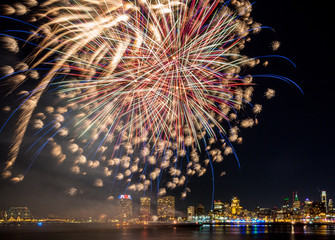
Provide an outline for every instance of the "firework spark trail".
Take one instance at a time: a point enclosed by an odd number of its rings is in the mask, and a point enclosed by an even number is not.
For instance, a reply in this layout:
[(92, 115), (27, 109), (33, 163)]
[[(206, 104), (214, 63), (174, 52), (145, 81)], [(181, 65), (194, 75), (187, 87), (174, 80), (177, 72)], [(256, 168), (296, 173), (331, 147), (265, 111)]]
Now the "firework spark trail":
[[(253, 85), (251, 76), (241, 77), (239, 72), (257, 65), (259, 60), (241, 55), (240, 52), (249, 38), (249, 33), (260, 31), (261, 25), (250, 18), (251, 4), (246, 0), (233, 1), (205, 0), (158, 1), (91, 0), (59, 1), (48, 0), (38, 6), (36, 14), (31, 14), (30, 19), (40, 25), (28, 38), (27, 42), (37, 47), (25, 62), (27, 67), (13, 68), (7, 65), (1, 69), (14, 90), (30, 78), (35, 79), (39, 78), (37, 70), (47, 71), (33, 90), (27, 92), (23, 103), (11, 113), (18, 113), (17, 127), (2, 177), (7, 178), (12, 176), (10, 171), (18, 155), (23, 138), (31, 119), (39, 137), (33, 146), (50, 133), (51, 137), (39, 149), (36, 155), (41, 152), (46, 143), (50, 142), (53, 154), (61, 164), (70, 153), (75, 158), (71, 171), (76, 174), (86, 174), (89, 169), (103, 168), (101, 172), (106, 177), (113, 175), (113, 181), (125, 179), (127, 183), (126, 190), (145, 191), (156, 180), (159, 195), (166, 194), (166, 188), (172, 189), (187, 183), (190, 176), (204, 174), (209, 164), (214, 175), (213, 164), (222, 162), (224, 155), (235, 153), (231, 142), (243, 143), (237, 126), (248, 128), (258, 123), (257, 118), (239, 119), (237, 113), (246, 104), (251, 104), (255, 116), (261, 112), (262, 106), (258, 104), (252, 106)], [(32, 114), (45, 94), (49, 94), (57, 89), (60, 106), (46, 108), (44, 113)], [(23, 5), (3, 6), (4, 15), (22, 14), (38, 4), (35, 0), (26, 0)], [(16, 53), (19, 49), (15, 38), (3, 34), (2, 45), (6, 50)], [(201, 162), (199, 153), (204, 145), (209, 159)], [(95, 178), (94, 186), (101, 187), (106, 185), (101, 178)], [(68, 146), (61, 148), (57, 137), (68, 140)], [(159, 185), (163, 182), (163, 173), (170, 175), (165, 188)], [(269, 89), (264, 95), (269, 99), (275, 95), (275, 90)], [(280, 42), (272, 42), (272, 50), (278, 50)], [(17, 183), (23, 179), (23, 175), (19, 175), (11, 179)], [(271, 76), (295, 84), (287, 78), (273, 75)], [(73, 196), (77, 191), (73, 187), (67, 193)], [(190, 192), (186, 185), (181, 197)], [(221, 143), (223, 151), (216, 148)], [(11, 111), (8, 105), (3, 111)], [(48, 93), (46, 88), (53, 88)]]

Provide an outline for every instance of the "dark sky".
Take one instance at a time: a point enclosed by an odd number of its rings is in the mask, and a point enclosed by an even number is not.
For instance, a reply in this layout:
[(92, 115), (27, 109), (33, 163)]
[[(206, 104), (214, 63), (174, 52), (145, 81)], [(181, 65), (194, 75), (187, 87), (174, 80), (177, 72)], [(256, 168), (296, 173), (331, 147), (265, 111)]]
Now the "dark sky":
[[(265, 72), (285, 76), (296, 82), (303, 89), (304, 95), (296, 88), (280, 80), (263, 78), (255, 79), (257, 84), (255, 100), (263, 104), (263, 111), (259, 117), (259, 124), (251, 129), (242, 130), (243, 144), (235, 147), (242, 167), (240, 169), (234, 157), (226, 158), (222, 164), (215, 166), (216, 172), (226, 171), (227, 175), (221, 178), (217, 176), (215, 180), (215, 199), (230, 201), (231, 196), (239, 196), (242, 206), (252, 210), (255, 206), (267, 207), (280, 206), (284, 195), (291, 196), (293, 191), (297, 191), (301, 201), (307, 197), (313, 200), (319, 200), (321, 190), (326, 190), (330, 198), (335, 198), (334, 172), (335, 167), (334, 154), (334, 125), (332, 116), (333, 110), (333, 73), (334, 35), (331, 28), (331, 14), (328, 6), (315, 4), (309, 6), (308, 1), (279, 1), (259, 0), (253, 6), (254, 19), (266, 26), (272, 27), (275, 31), (265, 29), (258, 35), (253, 36), (252, 41), (246, 48), (244, 53), (253, 56), (270, 54), (270, 42), (275, 39), (282, 43), (278, 53), (290, 59), (297, 65), (296, 69), (285, 60), (270, 59), (270, 65), (265, 69), (254, 69), (254, 74)], [(101, 213), (113, 212), (115, 202), (105, 201), (110, 192), (105, 188), (98, 190), (86, 179), (68, 174), (45, 154), (41, 154), (41, 158), (34, 165), (21, 183), (13, 184), (7, 181), (0, 181), (0, 209), (7, 209), (11, 206), (28, 206), (34, 215), (43, 216), (48, 214), (63, 215), (97, 216)], [(184, 200), (177, 200), (177, 208), (184, 212), (186, 205), (204, 203), (208, 210), (211, 203), (212, 184), (209, 170), (203, 178), (193, 178), (189, 184), (193, 192)], [(7, 153), (9, 128), (0, 135), (0, 161), (4, 163)], [(65, 196), (64, 191), (72, 186), (76, 186), (80, 189), (85, 189), (84, 193), (73, 197)], [(276, 89), (276, 97), (266, 102), (262, 95), (264, 90), (269, 87)], [(20, 161), (29, 161), (31, 155), (20, 154)], [(0, 123), (7, 117), (3, 115)]]

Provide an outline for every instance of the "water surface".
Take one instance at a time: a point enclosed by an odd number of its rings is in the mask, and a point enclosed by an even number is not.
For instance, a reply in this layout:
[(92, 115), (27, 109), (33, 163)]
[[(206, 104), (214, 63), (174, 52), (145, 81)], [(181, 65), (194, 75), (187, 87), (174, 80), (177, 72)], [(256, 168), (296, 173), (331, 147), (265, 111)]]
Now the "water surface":
[(67, 226), (62, 225), (54, 226), (47, 226), (42, 226), (24, 227), (12, 226), (0, 227), (0, 239), (3, 240), (89, 240), (257, 240), (328, 240), (335, 239), (335, 226), (299, 226), (295, 227), (289, 226), (217, 226), (213, 227), (205, 226), (198, 228), (153, 227), (145, 228), (141, 227), (127, 228), (101, 227), (73, 225)]

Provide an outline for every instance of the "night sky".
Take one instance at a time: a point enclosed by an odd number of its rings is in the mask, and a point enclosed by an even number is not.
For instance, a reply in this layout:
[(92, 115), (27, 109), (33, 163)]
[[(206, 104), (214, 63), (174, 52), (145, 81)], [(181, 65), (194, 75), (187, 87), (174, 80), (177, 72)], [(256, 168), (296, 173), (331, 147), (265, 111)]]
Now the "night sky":
[[(258, 84), (253, 102), (263, 104), (263, 112), (258, 116), (259, 124), (250, 129), (242, 129), (243, 145), (235, 145), (241, 167), (239, 167), (236, 159), (232, 156), (225, 158), (223, 163), (215, 165), (215, 199), (229, 202), (232, 196), (238, 196), (241, 200), (241, 205), (252, 211), (256, 206), (265, 207), (281, 206), (283, 196), (292, 197), (292, 192), (297, 190), (300, 200), (308, 198), (315, 201), (320, 200), (321, 190), (326, 190), (329, 198), (335, 198), (334, 175), (335, 171), (334, 150), (333, 88), (334, 52), (334, 36), (331, 26), (332, 19), (329, 6), (321, 4), (308, 5), (307, 1), (279, 1), (259, 0), (253, 4), (253, 15), (255, 20), (276, 30), (264, 29), (260, 34), (252, 36), (252, 40), (242, 53), (251, 57), (272, 54), (270, 44), (274, 40), (281, 41), (281, 46), (276, 53), (289, 58), (296, 64), (296, 68), (283, 59), (269, 59), (270, 65), (266, 68), (254, 68), (251, 74), (278, 74), (289, 78), (296, 82), (304, 92), (304, 95), (297, 88), (279, 80), (266, 78), (256, 78), (254, 83)], [(115, 210), (116, 201), (107, 201), (106, 197), (110, 195), (108, 188), (97, 189), (86, 179), (68, 173), (51, 158), (45, 150), (40, 156), (21, 183), (15, 184), (0, 179), (0, 210), (5, 210), (12, 206), (28, 206), (34, 216), (58, 215), (63, 216), (97, 216), (103, 213), (109, 214)], [(186, 212), (186, 206), (203, 203), (208, 211), (211, 205), (212, 185), (211, 174), (209, 170), (202, 178), (193, 177), (189, 183), (192, 193), (184, 200), (179, 199), (180, 192), (175, 192), (177, 200), (177, 210)], [(0, 164), (5, 163), (12, 124), (0, 134)], [(84, 192), (73, 197), (67, 196), (63, 191), (75, 185)], [(33, 153), (26, 153), (22, 150), (15, 166), (20, 170), (20, 162), (29, 161)], [(276, 97), (270, 100), (264, 99), (263, 94), (268, 87), (276, 90)], [(0, 107), (7, 105), (13, 99), (4, 96), (6, 91), (1, 90)], [(7, 56), (5, 51), (1, 51), (1, 64), (15, 60), (15, 56)], [(0, 124), (3, 124), (8, 115), (1, 112)], [(29, 146), (31, 139), (27, 137), (24, 143), (25, 150)], [(223, 169), (227, 174), (223, 177), (218, 176)], [(117, 195), (122, 192), (116, 188), (112, 194)], [(135, 194), (134, 198), (136, 202), (140, 196)], [(22, 57), (18, 53), (17, 58)]]

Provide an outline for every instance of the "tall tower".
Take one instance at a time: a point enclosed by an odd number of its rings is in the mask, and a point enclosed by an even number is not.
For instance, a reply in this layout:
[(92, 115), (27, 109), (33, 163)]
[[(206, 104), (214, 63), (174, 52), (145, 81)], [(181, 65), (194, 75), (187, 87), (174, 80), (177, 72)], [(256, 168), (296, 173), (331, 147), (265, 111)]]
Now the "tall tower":
[(131, 195), (119, 195), (118, 199), (119, 209), (119, 216), (120, 220), (129, 220), (132, 216), (132, 199)]
[(297, 192), (296, 191), (293, 203), (293, 210), (300, 210), (300, 207), (301, 203), (298, 198)]
[(150, 212), (151, 206), (151, 199), (148, 197), (141, 197), (140, 200), (140, 219), (143, 221), (149, 221), (151, 217), (151, 210)]
[(157, 214), (159, 219), (164, 221), (169, 220), (173, 220), (175, 217), (175, 197), (171, 196), (166, 196), (164, 197), (159, 197), (157, 200)]
[(325, 207), (326, 212), (328, 212), (327, 199), (326, 191), (322, 191), (321, 194), (321, 201), (322, 203)]

